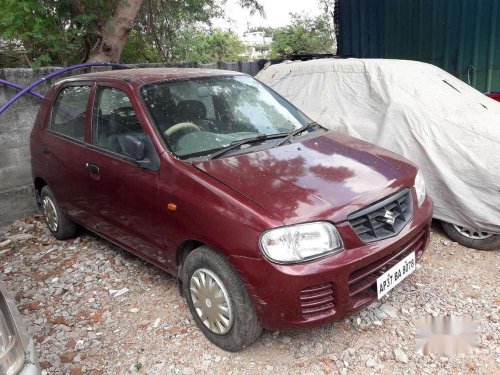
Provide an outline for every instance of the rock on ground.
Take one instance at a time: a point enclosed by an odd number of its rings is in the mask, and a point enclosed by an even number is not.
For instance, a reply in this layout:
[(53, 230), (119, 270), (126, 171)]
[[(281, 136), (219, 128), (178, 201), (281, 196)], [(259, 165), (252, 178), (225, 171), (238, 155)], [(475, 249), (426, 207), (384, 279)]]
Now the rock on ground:
[[(430, 245), (417, 271), (380, 301), (344, 320), (315, 329), (292, 333), (266, 331), (254, 345), (239, 353), (227, 353), (214, 346), (205, 339), (190, 317), (186, 304), (179, 295), (174, 278), (111, 244), (86, 232), (74, 240), (58, 241), (51, 237), (40, 216), (29, 216), (0, 230), (0, 270), (3, 280), (16, 299), (26, 324), (35, 338), (37, 352), (46, 374), (180, 374), (219, 373), (231, 374), (278, 373), (335, 373), (347, 374), (370, 373), (438, 374), (457, 373), (491, 374), (500, 373), (500, 278), (500, 251), (482, 252), (464, 248), (444, 236), (438, 227), (434, 228)], [(471, 315), (479, 321), (479, 345), (472, 354), (451, 356), (433, 355), (421, 356), (415, 353), (415, 319), (430, 315)]]

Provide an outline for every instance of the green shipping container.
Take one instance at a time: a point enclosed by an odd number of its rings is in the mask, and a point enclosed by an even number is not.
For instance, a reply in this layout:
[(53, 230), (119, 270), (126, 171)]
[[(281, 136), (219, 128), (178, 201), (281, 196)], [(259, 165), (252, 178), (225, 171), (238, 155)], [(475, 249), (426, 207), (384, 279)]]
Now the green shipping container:
[(417, 60), (437, 65), (483, 92), (500, 90), (500, 0), (337, 0), (339, 34), (338, 39), (338, 54), (342, 56), (352, 56), (362, 58), (387, 58)]

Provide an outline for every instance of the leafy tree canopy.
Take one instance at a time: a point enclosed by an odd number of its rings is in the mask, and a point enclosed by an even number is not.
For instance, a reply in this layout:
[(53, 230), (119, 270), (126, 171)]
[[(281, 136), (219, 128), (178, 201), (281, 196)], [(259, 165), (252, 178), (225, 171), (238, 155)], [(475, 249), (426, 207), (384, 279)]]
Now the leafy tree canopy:
[[(221, 45), (220, 37), (221, 32), (216, 30), (211, 33), (211, 18), (224, 16), (225, 0), (52, 0), (0, 0), (0, 65), (5, 66), (28, 66), (69, 65), (89, 60), (97, 48), (107, 48), (102, 42), (105, 38), (104, 33), (116, 34), (111, 21), (115, 21), (117, 26), (125, 30), (119, 36), (113, 35), (112, 43), (120, 44), (114, 58), (122, 56), (121, 61), (126, 63), (182, 60), (195, 57), (201, 60), (206, 59), (207, 53), (201, 52), (206, 44)], [(214, 54), (225, 60), (232, 59), (240, 48), (234, 40), (234, 35), (223, 34), (230, 37)], [(126, 12), (131, 3), (140, 8), (137, 16), (132, 12), (129, 16), (133, 23), (129, 27), (127, 22), (118, 25), (121, 16), (116, 14), (118, 8)], [(264, 12), (258, 0), (238, 0), (241, 6), (253, 12)], [(183, 43), (195, 41), (197, 44), (193, 46), (183, 45)], [(221, 55), (219, 51), (228, 51), (229, 55)], [(209, 33), (205, 41), (201, 33)]]
[(205, 63), (217, 61), (235, 61), (245, 59), (244, 55), (246, 48), (240, 40), (237, 35), (232, 32), (216, 29), (209, 34), (202, 32), (197, 32), (185, 35), (186, 39), (186, 43), (181, 43), (174, 48), (174, 54), (177, 55), (179, 60), (190, 61), (195, 61), (201, 63)]
[(22, 65), (35, 66), (57, 64), (68, 65), (86, 60), (93, 42), (97, 36), (97, 25), (110, 17), (116, 5), (116, 0), (107, 1), (101, 0), (76, 1), (38, 0), (0, 0), (0, 36), (2, 53), (19, 60)]
[(292, 14), (292, 21), (290, 25), (284, 27), (278, 28), (274, 30), (274, 39), (271, 45), (271, 52), (270, 56), (273, 58), (286, 57), (296, 54), (327, 53), (332, 53), (334, 42), (334, 34), (329, 21), (326, 15), (321, 15), (313, 18), (296, 14)]

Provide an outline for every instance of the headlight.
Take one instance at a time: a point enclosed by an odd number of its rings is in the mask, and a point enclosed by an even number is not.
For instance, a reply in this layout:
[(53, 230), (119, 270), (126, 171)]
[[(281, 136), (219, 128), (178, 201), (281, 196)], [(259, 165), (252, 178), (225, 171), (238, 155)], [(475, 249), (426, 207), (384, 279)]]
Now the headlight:
[(330, 253), (334, 253), (343, 250), (343, 245), (339, 235), (336, 229), (332, 224), (325, 222), (314, 222), (277, 228), (268, 231), (263, 234), (260, 241), (262, 252), (272, 261), (282, 263), (294, 263), (301, 262), (317, 258)]
[(422, 173), (420, 169), (416, 176), (415, 180), (415, 184), (414, 184), (418, 203), (418, 207), (422, 205), (425, 199), (426, 195), (425, 181)]

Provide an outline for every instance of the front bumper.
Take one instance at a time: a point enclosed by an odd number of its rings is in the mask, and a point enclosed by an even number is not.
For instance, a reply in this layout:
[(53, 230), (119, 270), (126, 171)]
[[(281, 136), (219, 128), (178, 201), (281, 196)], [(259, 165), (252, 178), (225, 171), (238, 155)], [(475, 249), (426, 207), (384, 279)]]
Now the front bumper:
[(338, 320), (359, 310), (377, 299), (376, 286), (376, 278), (391, 266), (414, 250), (418, 261), (429, 242), (433, 205), (432, 201), (428, 196), (423, 205), (414, 211), (414, 217), (397, 236), (368, 244), (361, 242), (348, 222), (340, 223), (337, 228), (345, 242), (350, 244), (344, 251), (338, 254), (304, 264), (288, 265), (277, 265), (266, 260), (237, 256), (232, 256), (228, 259), (238, 271), (243, 279), (253, 300), (258, 315), (263, 326), (271, 330), (293, 330), (317, 326), (321, 324)]

